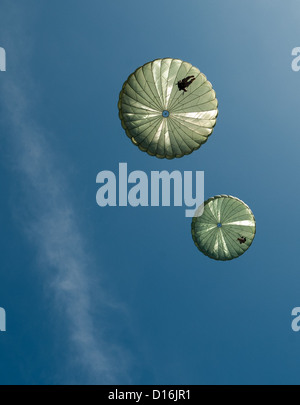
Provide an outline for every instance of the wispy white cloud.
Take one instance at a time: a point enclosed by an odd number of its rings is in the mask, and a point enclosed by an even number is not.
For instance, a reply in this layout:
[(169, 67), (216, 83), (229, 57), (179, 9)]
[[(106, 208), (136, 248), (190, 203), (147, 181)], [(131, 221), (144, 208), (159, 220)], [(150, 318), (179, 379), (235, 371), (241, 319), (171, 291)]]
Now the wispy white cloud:
[[(11, 154), (15, 163), (14, 169), (20, 173), (19, 179), (22, 183), (22, 197), (23, 203), (29, 210), (25, 225), (27, 234), (37, 248), (39, 260), (44, 270), (45, 285), (50, 289), (50, 294), (61, 310), (61, 316), (65, 319), (71, 345), (70, 353), (72, 353), (73, 359), (82, 370), (81, 374), (89, 375), (86, 381), (91, 383), (108, 384), (117, 382), (117, 367), (120, 368), (122, 356), (120, 351), (115, 351), (101, 333), (102, 325), (96, 324), (93, 314), (93, 303), (90, 298), (93, 287), (93, 262), (86, 248), (87, 242), (77, 223), (75, 209), (69, 196), (62, 167), (62, 163), (58, 164), (57, 159), (47, 140), (44, 129), (36, 123), (29, 100), (34, 86), (21, 85), (8, 70), (2, 80), (1, 100), (3, 109), (2, 113), (9, 128), (9, 134), (12, 138), (11, 143), (12, 147)], [(17, 43), (22, 35), (18, 21), (14, 21), (18, 28), (18, 32), (9, 31), (10, 44), (14, 42), (14, 35)], [(100, 300), (103, 312), (111, 305), (101, 288), (97, 295), (103, 294), (104, 299)], [(16, 63), (18, 59), (16, 54), (11, 56)], [(22, 64), (24, 78), (24, 57)]]
[[(92, 380), (101, 383), (113, 383), (116, 378), (115, 360), (110, 351), (109, 343), (104, 341), (101, 335), (101, 327), (95, 326), (92, 314), (93, 310), (90, 298), (93, 285), (94, 272), (92, 268), (93, 262), (86, 250), (87, 242), (77, 225), (75, 212), (71, 200), (68, 196), (67, 188), (63, 173), (55, 164), (51, 149), (43, 135), (43, 130), (36, 127), (33, 118), (29, 116), (24, 101), (24, 93), (6, 80), (3, 93), (6, 107), (5, 114), (9, 117), (10, 127), (9, 135), (13, 134), (14, 139), (11, 143), (14, 147), (13, 154), (17, 163), (13, 169), (19, 171), (22, 184), (21, 192), (23, 204), (30, 212), (24, 224), (24, 230), (38, 249), (39, 262), (44, 269), (45, 281), (49, 287), (56, 303), (62, 311), (61, 315), (66, 320), (73, 347), (72, 354), (75, 360), (81, 364), (90, 375)], [(100, 301), (106, 311), (111, 305), (101, 288), (98, 295), (102, 293), (105, 298)]]

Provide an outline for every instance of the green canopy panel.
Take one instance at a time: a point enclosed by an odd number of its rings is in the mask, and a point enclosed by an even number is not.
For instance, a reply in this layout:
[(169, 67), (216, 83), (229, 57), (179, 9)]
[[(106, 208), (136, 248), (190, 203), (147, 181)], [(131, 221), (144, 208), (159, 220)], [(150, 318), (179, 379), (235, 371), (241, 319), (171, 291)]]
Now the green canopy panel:
[[(154, 60), (140, 67), (128, 77), (121, 90), (118, 105), (120, 118), (127, 135), (139, 149), (159, 158), (178, 158), (191, 153), (205, 143), (212, 132), (215, 125), (218, 113), (216, 96), (211, 84), (203, 73), (189, 63), (177, 59), (166, 58)], [(177, 82), (190, 77), (195, 77), (185, 91), (179, 89)]]
[(218, 260), (230, 260), (238, 257), (244, 253), (251, 245), (255, 235), (256, 229), (256, 224), (254, 216), (250, 208), (242, 201), (235, 197), (224, 195), (217, 195), (204, 202), (204, 207), (202, 215), (193, 217), (191, 228), (192, 236), (195, 244), (200, 251), (211, 258)]

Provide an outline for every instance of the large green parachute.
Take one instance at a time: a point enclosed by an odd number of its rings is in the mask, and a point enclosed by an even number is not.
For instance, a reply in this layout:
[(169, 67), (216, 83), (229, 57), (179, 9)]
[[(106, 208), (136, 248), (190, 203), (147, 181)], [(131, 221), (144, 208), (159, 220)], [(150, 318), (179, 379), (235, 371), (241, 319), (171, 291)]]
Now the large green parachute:
[(192, 221), (192, 236), (195, 244), (201, 252), (213, 259), (220, 260), (230, 260), (238, 257), (244, 253), (251, 245), (255, 235), (256, 229), (256, 224), (254, 216), (250, 208), (242, 201), (235, 197), (224, 195), (217, 195), (204, 202), (204, 207), (202, 207), (203, 214), (197, 217), (197, 212)]
[[(216, 96), (211, 84), (203, 73), (189, 63), (177, 59), (165, 58), (155, 60), (140, 67), (128, 77), (121, 90), (118, 105), (120, 118), (127, 135), (139, 149), (159, 158), (178, 158), (191, 153), (202, 145), (213, 131), (218, 113)], [(193, 81), (185, 91), (180, 91), (177, 83), (189, 77), (195, 77)]]

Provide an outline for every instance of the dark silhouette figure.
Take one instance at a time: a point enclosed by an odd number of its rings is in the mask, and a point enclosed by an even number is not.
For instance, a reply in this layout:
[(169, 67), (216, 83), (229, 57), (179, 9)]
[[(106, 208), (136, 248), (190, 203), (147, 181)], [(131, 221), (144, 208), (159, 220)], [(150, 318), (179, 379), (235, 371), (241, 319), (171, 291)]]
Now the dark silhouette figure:
[[(177, 83), (179, 91), (183, 90), (184, 92), (188, 91), (186, 89), (195, 79), (195, 77), (193, 76), (189, 76), (183, 79), (178, 81)], [(189, 80), (190, 79), (192, 80)]]
[(239, 244), (241, 244), (246, 242), (246, 238), (242, 236), (239, 238), (236, 239), (241, 243)]

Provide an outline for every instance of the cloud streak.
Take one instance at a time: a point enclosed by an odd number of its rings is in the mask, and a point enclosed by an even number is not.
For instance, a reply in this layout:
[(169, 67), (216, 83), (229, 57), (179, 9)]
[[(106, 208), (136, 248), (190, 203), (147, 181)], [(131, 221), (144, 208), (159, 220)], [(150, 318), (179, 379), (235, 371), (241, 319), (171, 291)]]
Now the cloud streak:
[[(86, 241), (76, 221), (76, 213), (69, 196), (63, 172), (58, 167), (57, 160), (45, 135), (45, 130), (36, 123), (29, 101), (32, 88), (20, 84), (20, 80), (14, 80), (14, 75), (6, 71), (2, 80), (2, 92), (1, 99), (3, 107), (2, 113), (5, 118), (5, 123), (9, 129), (12, 147), (11, 156), (16, 163), (14, 169), (21, 173), (22, 185), (22, 199), (28, 214), (23, 227), (38, 250), (39, 260), (44, 270), (45, 284), (50, 285), (51, 296), (62, 311), (62, 315), (67, 324), (73, 360), (80, 366), (81, 374), (89, 375), (88, 383), (110, 384), (115, 383), (117, 378), (116, 363), (116, 354), (100, 333), (101, 327), (95, 326), (91, 298), (93, 270), (94, 265), (86, 248)], [(103, 295), (102, 304), (103, 312), (110, 304), (101, 289), (97, 295)], [(9, 32), (10, 42), (14, 42), (14, 32)], [(22, 34), (19, 30), (15, 39), (17, 43)], [(14, 62), (18, 61), (18, 57), (14, 55)]]
[(23, 93), (14, 85), (7, 82), (4, 88), (4, 96), (6, 107), (6, 113), (10, 118), (11, 132), (14, 136), (15, 156), (18, 163), (16, 168), (21, 174), (23, 185), (22, 201), (30, 212), (24, 228), (32, 241), (38, 248), (39, 259), (46, 271), (46, 280), (50, 283), (56, 302), (63, 310), (64, 316), (67, 321), (71, 340), (74, 346), (77, 359), (98, 383), (112, 383), (115, 379), (115, 372), (112, 359), (109, 354), (109, 347), (100, 337), (93, 324), (92, 305), (90, 298), (92, 285), (88, 276), (92, 277), (91, 260), (85, 249), (86, 242), (77, 225), (75, 212), (71, 202), (67, 195), (65, 183), (62, 179), (62, 175), (54, 163), (50, 147), (43, 136), (42, 130), (37, 128), (28, 115)]

